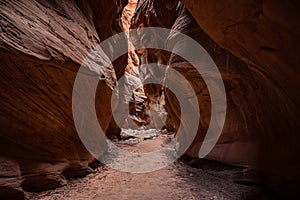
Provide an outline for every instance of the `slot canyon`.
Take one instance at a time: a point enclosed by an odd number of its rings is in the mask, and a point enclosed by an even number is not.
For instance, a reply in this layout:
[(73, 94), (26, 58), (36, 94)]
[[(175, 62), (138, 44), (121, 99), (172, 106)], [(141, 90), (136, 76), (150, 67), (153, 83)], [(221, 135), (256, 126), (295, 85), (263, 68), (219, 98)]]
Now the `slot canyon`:
[[(0, 0), (0, 149), (0, 199), (122, 199), (300, 199), (300, 173), (300, 125), (297, 121), (300, 117), (300, 59), (299, 55), (300, 37), (300, 2), (296, 0), (224, 0), (220, 1), (210, 0)], [(128, 162), (128, 166), (118, 170), (103, 161), (106, 156), (111, 154), (111, 144), (123, 150), (141, 155), (158, 151), (156, 156), (139, 165), (143, 173), (130, 173), (134, 160), (123, 156), (121, 160), (110, 158), (109, 162), (116, 163)], [(181, 54), (199, 52), (187, 43), (190, 39), (200, 45), (209, 58), (192, 63)], [(217, 74), (196, 70), (196, 65), (209, 67), (214, 63), (224, 86), (225, 101), (221, 98), (215, 98), (212, 94), (223, 89), (216, 83)], [(169, 154), (163, 154), (159, 149), (172, 146), (177, 153), (172, 163), (148, 172), (143, 166), (167, 162)], [(96, 112), (96, 123), (104, 131), (97, 133), (102, 140), (96, 141), (88, 136), (96, 131), (89, 126), (95, 121), (88, 119), (90, 108)], [(86, 130), (89, 143), (96, 144), (96, 156), (87, 146), (77, 126)], [(216, 144), (203, 157), (201, 151), (208, 141), (216, 140)], [(83, 97), (79, 102), (73, 97), (81, 93), (76, 84), (83, 88), (83, 94), (94, 94), (95, 98)], [(220, 133), (220, 138), (207, 137), (212, 123)], [(158, 27), (165, 31), (167, 37), (154, 31), (150, 39), (144, 30), (155, 30), (151, 27)], [(89, 81), (78, 83), (78, 77), (96, 80), (95, 91)], [(103, 53), (87, 59), (97, 47)], [(152, 47), (162, 45), (162, 49), (140, 46), (145, 43)], [(221, 101), (227, 106), (224, 111), (217, 102)], [(169, 85), (181, 93), (180, 99)], [(188, 141), (191, 136), (196, 123), (195, 137)], [(188, 115), (184, 115), (184, 106), (188, 109)], [(184, 79), (174, 78), (173, 72)], [(105, 64), (105, 58), (111, 59), (109, 64)], [(93, 108), (86, 105), (93, 100)], [(76, 121), (76, 112), (81, 118)], [(119, 54), (125, 47), (126, 53)], [(201, 116), (195, 119), (193, 114)]]

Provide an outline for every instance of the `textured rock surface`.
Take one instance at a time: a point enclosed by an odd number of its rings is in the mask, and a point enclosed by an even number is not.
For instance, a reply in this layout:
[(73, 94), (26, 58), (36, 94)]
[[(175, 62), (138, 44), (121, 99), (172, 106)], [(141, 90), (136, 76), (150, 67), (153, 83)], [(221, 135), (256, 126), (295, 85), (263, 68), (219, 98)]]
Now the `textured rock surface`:
[[(300, 85), (299, 72), (299, 67), (300, 61), (298, 53), (300, 42), (300, 28), (299, 30), (300, 15), (298, 11), (300, 7), (299, 2), (295, 1), (264, 0), (247, 2), (241, 0), (216, 2), (208, 1), (183, 0), (186, 6), (204, 31), (215, 41), (224, 48), (228, 50), (243, 60), (248, 64), (250, 72), (250, 83), (246, 85), (250, 90), (250, 98), (245, 99), (249, 109), (240, 108), (239, 104), (228, 104), (231, 105), (237, 105), (244, 119), (249, 119), (252, 115), (252, 119), (243, 125), (238, 120), (234, 123), (244, 129), (243, 135), (246, 134), (254, 138), (258, 152), (254, 155), (256, 163), (259, 167), (275, 173), (280, 176), (272, 177), (270, 181), (277, 186), (288, 187), (293, 190), (295, 186), (289, 185), (284, 185), (284, 182), (293, 179), (298, 180), (293, 184), (299, 183), (299, 172), (300, 162), (298, 158), (300, 150), (298, 143), (299, 139), (299, 125), (298, 121), (300, 114), (300, 96), (298, 86)], [(242, 96), (240, 95), (235, 95), (234, 101)], [(226, 124), (232, 121), (229, 117)], [(232, 91), (239, 90), (236, 86)], [(244, 93), (243, 88), (239, 89)], [(244, 71), (243, 67), (240, 71)]]
[[(244, 128), (247, 123), (254, 119), (241, 119), (241, 110), (249, 109), (247, 103), (248, 95), (255, 95), (250, 93), (247, 85), (251, 85), (250, 80), (251, 76), (247, 64), (234, 56), (227, 51), (222, 49), (206, 35), (188, 12), (180, 2), (172, 1), (165, 2), (161, 5), (156, 5), (156, 1), (142, 1), (138, 7), (135, 19), (134, 27), (143, 26), (159, 26), (173, 29), (189, 36), (197, 41), (207, 50), (214, 60), (223, 75), (228, 92), (229, 102), (232, 107), (228, 113), (227, 117), (231, 119), (227, 124), (221, 139), (218, 143), (225, 143), (227, 147), (221, 148), (223, 152), (221, 156), (219, 151), (215, 158), (223, 161), (249, 164), (251, 158), (245, 158), (243, 154), (237, 155), (234, 149), (230, 150), (234, 144), (243, 140), (249, 142), (250, 137), (247, 133), (242, 135), (241, 132), (245, 132)], [(194, 143), (187, 153), (188, 155), (197, 157), (201, 143), (209, 125), (210, 117), (210, 99), (207, 87), (201, 77), (197, 72), (192, 70), (193, 68), (189, 63), (174, 54), (170, 54), (157, 50), (145, 50), (146, 53), (142, 54), (142, 61), (145, 63), (158, 63), (167, 64), (174, 69), (182, 73), (191, 84), (194, 89), (198, 94), (197, 98), (200, 105), (201, 117), (199, 133)], [(171, 120), (174, 124), (176, 130), (180, 122), (180, 107), (174, 95), (168, 90), (167, 95), (166, 107), (170, 115)], [(141, 73), (146, 75), (142, 78), (153, 78), (150, 76), (157, 76), (156, 70), (150, 71), (151, 70)], [(150, 96), (158, 97), (154, 93), (160, 93), (158, 89), (146, 90)], [(179, 44), (174, 50), (179, 51), (187, 51), (184, 45)], [(167, 5), (171, 7), (173, 12), (162, 12), (162, 10), (167, 9)], [(173, 23), (160, 20), (162, 19), (169, 19), (173, 16)], [(170, 33), (168, 43), (175, 37), (174, 33)], [(237, 98), (235, 103), (232, 99), (236, 96), (244, 96), (245, 98)], [(239, 87), (244, 90), (236, 90), (232, 91), (232, 87)], [(241, 105), (241, 109), (235, 109), (235, 104)], [(163, 14), (160, 18), (154, 18), (158, 13)], [(165, 76), (158, 77), (162, 83)], [(242, 125), (239, 127), (233, 124), (238, 122)], [(165, 83), (176, 85), (177, 79), (172, 83)], [(141, 18), (145, 15), (149, 17), (145, 19)], [(152, 12), (152, 15), (143, 13)], [(246, 154), (250, 152), (245, 151), (242, 153)], [(189, 128), (186, 127), (187, 133)], [(245, 68), (242, 70), (239, 68)]]
[[(72, 89), (77, 71), (83, 60), (92, 49), (101, 41), (121, 30), (116, 21), (124, 5), (126, 1), (64, 1), (60, 0), (54, 1), (39, 0), (29, 1), (0, 1), (1, 36), (0, 41), (0, 57), (1, 67), (0, 72), (1, 76), (0, 81), (0, 128), (1, 166), (4, 165), (5, 171), (2, 170), (0, 197), (5, 196), (7, 192), (19, 195), (18, 190), (22, 188), (27, 191), (39, 191), (56, 187), (64, 184), (65, 180), (61, 173), (65, 172), (69, 177), (82, 175), (87, 172), (88, 164), (94, 160), (81, 143), (76, 133), (71, 110)], [(90, 71), (102, 71), (103, 75), (98, 87), (96, 105), (99, 121), (104, 131), (108, 128), (111, 117), (110, 100), (113, 86), (116, 80), (115, 70), (111, 67), (104, 68), (95, 63), (90, 67)], [(117, 74), (124, 71), (125, 66), (117, 65)], [(102, 151), (106, 150), (106, 144), (103, 142)], [(112, 17), (115, 21), (108, 21)]]
[[(209, 53), (217, 65), (222, 75), (226, 89), (228, 105), (226, 122), (220, 139), (208, 158), (239, 164), (247, 164), (276, 173), (275, 184), (281, 184), (283, 179), (290, 181), (293, 176), (298, 177), (299, 160), (297, 156), (300, 150), (297, 144), (299, 137), (297, 133), (299, 126), (297, 122), (299, 118), (299, 91), (296, 87), (300, 84), (297, 75), (299, 74), (297, 48), (299, 44), (299, 29), (297, 25), (300, 19), (297, 11), (299, 7), (295, 1), (280, 2), (262, 1), (249, 2), (239, 1), (225, 1), (221, 3), (212, 1), (194, 1), (184, 0), (191, 13), (195, 17), (196, 21), (183, 6), (174, 1), (165, 1), (161, 4), (151, 0), (140, 1), (137, 11), (134, 27), (143, 26), (159, 26), (173, 29), (189, 35), (201, 44)], [(193, 71), (189, 72), (192, 68), (186, 61), (175, 55), (170, 55), (164, 63), (181, 72), (189, 81), (196, 92), (201, 112), (200, 128), (193, 144), (186, 154), (197, 157), (202, 142), (211, 118), (210, 114), (211, 102), (207, 88), (202, 78)], [(170, 90), (167, 94), (166, 107), (172, 118), (171, 122), (178, 128), (180, 120), (179, 106)], [(159, 51), (156, 55), (148, 50), (147, 53), (156, 59), (146, 59), (145, 63), (160, 62), (156, 60), (165, 55)], [(185, 46), (179, 44), (179, 51), (185, 51)], [(170, 38), (175, 37), (171, 33)]]
[[(175, 130), (173, 119), (171, 116), (174, 113), (170, 110), (166, 113), (164, 106), (165, 104), (165, 97), (162, 85), (164, 81), (165, 75), (165, 65), (167, 65), (170, 57), (170, 53), (162, 50), (156, 49), (140, 49), (136, 51), (140, 59), (140, 64), (148, 67), (139, 67), (139, 76), (143, 83), (149, 81), (156, 80), (160, 84), (148, 84), (144, 85), (144, 90), (146, 95), (148, 99), (148, 105), (150, 114), (157, 117), (152, 118), (151, 121), (152, 126), (159, 129), (163, 127), (160, 125), (166, 121), (165, 125), (168, 130), (172, 132)], [(137, 6), (136, 11), (132, 19), (131, 29), (135, 29), (141, 27), (156, 27), (171, 28), (178, 15), (177, 7), (179, 2), (178, 0), (172, 1), (168, 1), (140, 0)], [(143, 36), (142, 34), (137, 37), (132, 35), (130, 39), (134, 42), (139, 41)], [(150, 63), (157, 63), (158, 70), (150, 66), (146, 65)], [(161, 10), (163, 7), (163, 11)]]
[[(129, 31), (131, 24), (131, 20), (135, 12), (135, 11), (137, 4), (137, 0), (129, 0), (128, 5), (124, 8), (122, 16), (123, 27), (125, 31)], [(128, 54), (128, 63), (126, 67), (126, 72), (127, 72), (133, 75), (138, 76), (139, 73), (138, 73), (139, 59), (137, 55), (134, 51), (130, 51)], [(131, 49), (132, 44), (130, 40), (129, 39), (129, 34), (128, 37), (128, 49)]]
[[(103, 1), (95, 0), (91, 0), (90, 3), (93, 10), (93, 14), (94, 24), (99, 36), (100, 40), (103, 41), (107, 39), (111, 36), (121, 32), (123, 32), (122, 16), (123, 8), (127, 5), (128, 1), (126, 0), (101, 0)], [(124, 70), (127, 65), (128, 55), (122, 55), (113, 62), (113, 64), (116, 74), (117, 79), (120, 79), (124, 74)], [(115, 121), (112, 117), (107, 131), (107, 136), (112, 139), (120, 138), (120, 134), (121, 130), (117, 123)], [(101, 118), (100, 116), (97, 117)]]
[[(122, 30), (122, 8), (127, 4), (125, 0), (103, 0), (75, 1), (51, 0), (16, 1), (2, 0), (0, 4), (0, 26), (1, 30), (0, 47), (0, 114), (0, 138), (1, 162), (0, 199), (11, 195), (16, 199), (24, 198), (23, 191), (39, 191), (65, 185), (65, 178), (80, 177), (90, 172), (88, 164), (94, 160), (81, 143), (76, 133), (71, 110), (72, 87), (79, 66), (88, 53), (101, 41)], [(273, 186), (288, 186), (290, 191), (297, 189), (287, 183), (293, 182), (296, 187), (299, 181), (299, 125), (298, 120), (300, 116), (299, 71), (298, 47), (300, 46), (299, 3), (292, 0), (283, 1), (275, 0), (242, 1), (182, 0), (187, 9), (178, 0), (140, 0), (130, 28), (154, 26), (169, 28), (185, 33), (200, 43), (210, 54), (220, 70), (226, 87), (228, 108), (226, 122), (220, 139), (208, 158), (231, 163), (248, 164), (268, 172), (272, 175), (271, 179), (267, 178)], [(201, 112), (200, 128), (193, 144), (186, 154), (193, 157), (197, 157), (211, 118), (211, 101), (207, 87), (201, 76), (193, 71), (190, 64), (175, 54), (153, 49), (141, 49), (136, 52), (142, 64), (157, 63), (159, 67), (166, 64), (182, 73), (191, 84), (196, 92)], [(98, 86), (96, 106), (99, 122), (111, 138), (119, 137), (120, 129), (111, 117), (110, 98), (115, 83), (123, 74), (128, 61), (128, 55), (123, 55), (109, 67), (104, 68), (95, 63), (90, 67), (90, 71), (100, 71), (104, 73)], [(168, 112), (167, 125), (168, 130), (175, 130), (179, 127), (180, 115), (178, 103), (170, 90), (165, 93), (160, 85), (148, 85), (144, 87), (146, 95), (151, 102), (162, 104), (166, 95), (166, 107)], [(155, 78), (162, 83), (167, 73), (163, 70), (158, 78), (155, 70), (148, 69), (139, 71), (142, 81)], [(139, 63), (136, 56), (133, 52), (128, 63), (135, 66)], [(127, 22), (124, 27), (128, 28), (132, 10), (128, 9)], [(176, 50), (185, 51), (185, 45), (180, 43)], [(185, 129), (188, 133), (188, 120), (185, 119)], [(170, 32), (169, 43), (175, 35)], [(105, 150), (107, 144), (103, 144), (101, 151)]]
[(22, 189), (20, 186), (21, 184), (21, 173), (19, 163), (13, 160), (6, 157), (0, 157), (1, 161), (0, 166), (0, 195), (1, 199), (14, 199), (18, 200), (25, 199), (24, 196)]

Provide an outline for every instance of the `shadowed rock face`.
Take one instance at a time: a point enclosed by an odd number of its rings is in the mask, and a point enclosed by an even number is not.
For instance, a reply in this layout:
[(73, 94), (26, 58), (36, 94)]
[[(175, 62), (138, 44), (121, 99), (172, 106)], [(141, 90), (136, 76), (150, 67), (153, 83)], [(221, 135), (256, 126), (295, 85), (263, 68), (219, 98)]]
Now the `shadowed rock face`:
[[(271, 172), (276, 172), (276, 178), (270, 178), (270, 182), (277, 186), (293, 190), (299, 182), (299, 172), (300, 164), (299, 158), (300, 149), (298, 143), (300, 138), (299, 134), (300, 98), (299, 88), (300, 83), (299, 74), (299, 66), (300, 62), (298, 52), (300, 41), (300, 30), (299, 26), (300, 18), (299, 9), (300, 5), (298, 1), (281, 1), (277, 0), (273, 1), (266, 0), (252, 1), (244, 1), (240, 0), (219, 2), (207, 1), (183, 0), (184, 3), (202, 29), (217, 43), (222, 47), (228, 50), (248, 64), (250, 79), (250, 83), (246, 85), (250, 90), (249, 98), (245, 98), (244, 103), (248, 104), (248, 109), (241, 108), (239, 104), (235, 103), (237, 99), (240, 99), (245, 91), (240, 84), (233, 88), (232, 92), (239, 90), (241, 95), (235, 95), (230, 98), (235, 101), (228, 106), (236, 105), (243, 117), (241, 118), (247, 120), (242, 129), (241, 120), (232, 120), (228, 117), (226, 124), (230, 124), (235, 122), (236, 126), (241, 126), (239, 134), (252, 136), (256, 144), (255, 162), (258, 167)], [(290, 179), (297, 180), (294, 185), (284, 185), (286, 180), (289, 183)], [(245, 73), (245, 68), (243, 67), (239, 70)], [(227, 130), (225, 125), (224, 133)], [(243, 148), (239, 149), (242, 153)]]
[[(93, 17), (95, 28), (98, 34), (101, 42), (109, 38), (109, 37), (118, 33), (123, 32), (122, 15), (123, 9), (127, 4), (129, 0), (101, 0), (103, 1), (97, 0), (90, 0), (89, 2), (93, 11)], [(120, 79), (124, 74), (124, 70), (127, 65), (128, 55), (123, 55), (116, 59), (113, 63), (117, 79)], [(112, 117), (108, 128), (106, 132), (107, 137), (112, 138), (110, 139), (120, 138), (120, 134), (121, 130), (113, 118)], [(100, 118), (102, 116), (97, 116)], [(79, 7), (82, 8), (82, 6)]]
[[(256, 1), (252, 2), (236, 1), (227, 1), (216, 3), (212, 1), (194, 1), (184, 0), (188, 10), (180, 3), (172, 1), (165, 1), (161, 4), (151, 0), (140, 1), (134, 21), (133, 27), (146, 26), (157, 26), (171, 28), (187, 35), (199, 42), (209, 53), (220, 70), (226, 88), (227, 100), (227, 115), (224, 128), (218, 143), (206, 158), (214, 159), (231, 163), (251, 165), (272, 174), (276, 174), (271, 184), (279, 185), (284, 178), (289, 183), (292, 179), (299, 180), (299, 161), (298, 157), (299, 149), (297, 142), (300, 138), (297, 133), (299, 126), (297, 122), (299, 118), (299, 91), (296, 87), (300, 84), (297, 75), (299, 75), (297, 48), (299, 44), (299, 24), (298, 3), (291, 1), (282, 2), (278, 1)], [(163, 62), (184, 75), (196, 92), (201, 112), (201, 118), (197, 136), (193, 144), (185, 154), (198, 158), (198, 153), (210, 121), (215, 119), (210, 113), (211, 101), (207, 87), (200, 75), (193, 71), (191, 65), (177, 55), (172, 54)], [(171, 122), (178, 128), (180, 121), (180, 108), (175, 97), (169, 90), (166, 94), (166, 107), (172, 118)], [(156, 55), (149, 50), (142, 56), (147, 58), (151, 55), (157, 59), (146, 59), (145, 63), (155, 62), (162, 57), (166, 57), (164, 53), (160, 52)], [(178, 44), (175, 50), (184, 51), (188, 49), (184, 45)], [(188, 121), (186, 125), (183, 118), (183, 125), (188, 134)], [(170, 40), (175, 36), (170, 33)], [(172, 7), (172, 13), (167, 9)]]
[[(121, 31), (120, 24), (116, 23), (126, 1), (91, 1), (64, 1), (60, 0), (54, 1), (41, 0), (31, 1), (8, 1), (0, 1), (0, 18), (1, 24), (0, 53), (1, 73), (0, 82), (0, 126), (1, 170), (1, 176), (6, 178), (1, 178), (0, 198), (7, 193), (15, 193), (17, 199), (20, 194), (15, 188), (23, 189), (27, 191), (39, 191), (54, 188), (66, 183), (62, 173), (70, 177), (80, 176), (90, 171), (88, 164), (95, 160), (82, 145), (75, 130), (71, 108), (72, 90), (77, 71), (84, 59), (93, 48), (103, 40), (111, 35)], [(127, 56), (123, 59), (124, 65), (118, 65), (115, 69), (111, 67), (105, 68), (96, 64), (89, 70), (103, 72), (103, 79), (99, 82), (96, 101), (96, 108), (100, 124), (105, 131), (108, 127), (111, 119), (110, 99), (117, 75), (124, 72), (126, 66)], [(102, 149), (104, 153), (107, 144), (103, 143)], [(121, 57), (116, 63), (122, 63)]]
[[(243, 157), (250, 152), (245, 150), (243, 153), (237, 152), (233, 149), (229, 152), (230, 148), (236, 144), (245, 147), (243, 141), (249, 143), (250, 136), (250, 132), (256, 130), (250, 126), (249, 131), (245, 131), (246, 124), (254, 120), (252, 117), (247, 119), (242, 117), (242, 109), (246, 110), (250, 113), (250, 105), (246, 102), (250, 95), (255, 95), (251, 90), (252, 84), (250, 80), (251, 76), (248, 65), (227, 51), (219, 47), (211, 38), (206, 35), (193, 18), (180, 2), (172, 1), (166, 1), (162, 5), (155, 1), (147, 0), (145, 1), (140, 1), (133, 20), (132, 28), (154, 26), (164, 27), (178, 31), (191, 37), (201, 44), (213, 58), (223, 76), (227, 90), (228, 100), (230, 107), (227, 118), (230, 118), (225, 126), (224, 133), (219, 142), (220, 146), (224, 143), (226, 147), (221, 147), (216, 152), (211, 154), (210, 157), (224, 161), (242, 164), (248, 164), (253, 163), (253, 156), (250, 158)], [(191, 147), (186, 153), (188, 156), (198, 157), (198, 153), (209, 124), (211, 116), (210, 117), (211, 102), (207, 86), (200, 76), (188, 62), (176, 55), (159, 50), (147, 49), (141, 54), (142, 62), (147, 63), (156, 63), (168, 65), (183, 74), (190, 83), (196, 92), (201, 112), (200, 126), (197, 137)], [(176, 98), (171, 91), (167, 90), (166, 95), (166, 108), (169, 114), (169, 122), (175, 126), (175, 130), (179, 128), (181, 118), (180, 113), (180, 108)], [(154, 99), (158, 96), (161, 88), (153, 86), (145, 89), (146, 94)], [(166, 76), (158, 77), (150, 71), (145, 71), (141, 76), (143, 79), (152, 77), (159, 78), (161, 83)], [(173, 44), (176, 51), (186, 51), (184, 44)], [(171, 32), (167, 44), (172, 42), (172, 38), (176, 37), (175, 32)], [(188, 134), (188, 121), (185, 125), (186, 134)], [(239, 87), (239, 90), (233, 91), (232, 87)], [(165, 84), (177, 84), (175, 79), (174, 82)], [(170, 21), (166, 22), (161, 19), (169, 19)], [(236, 104), (243, 108), (238, 109)], [(168, 11), (168, 7), (173, 9)], [(239, 99), (234, 97), (239, 95)], [(160, 14), (162, 16), (155, 18)], [(169, 124), (166, 126), (173, 126)]]

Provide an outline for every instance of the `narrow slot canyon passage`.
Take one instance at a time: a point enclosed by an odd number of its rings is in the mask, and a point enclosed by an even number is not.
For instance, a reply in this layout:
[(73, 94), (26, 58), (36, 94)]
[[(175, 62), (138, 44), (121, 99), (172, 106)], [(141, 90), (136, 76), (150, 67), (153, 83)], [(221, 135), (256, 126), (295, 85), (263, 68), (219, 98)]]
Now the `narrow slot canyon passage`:
[(300, 3), (292, 0), (261, 0), (255, 1), (225, 0), (220, 2), (183, 0), (1, 0), (0, 8), (0, 199), (61, 200), (85, 199), (98, 200), (181, 200), (242, 199), (247, 200), (296, 199), (300, 197), (299, 120), (300, 115), (299, 70), (300, 59), (297, 51), (300, 45), (299, 13)]

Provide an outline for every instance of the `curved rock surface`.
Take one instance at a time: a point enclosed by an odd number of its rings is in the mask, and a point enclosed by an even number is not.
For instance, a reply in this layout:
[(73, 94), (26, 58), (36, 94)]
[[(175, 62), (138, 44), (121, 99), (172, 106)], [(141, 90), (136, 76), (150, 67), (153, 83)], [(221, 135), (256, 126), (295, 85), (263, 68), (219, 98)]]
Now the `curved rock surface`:
[[(135, 11), (137, 4), (137, 0), (129, 0), (128, 5), (125, 7), (124, 8), (122, 17), (123, 27), (125, 31), (129, 31), (131, 24), (131, 20), (135, 12)], [(137, 55), (134, 51), (131, 51), (128, 54), (128, 62), (127, 66), (125, 70), (129, 73), (133, 75), (138, 76), (139, 72), (138, 74), (139, 59)], [(130, 50), (132, 45), (131, 41), (129, 39), (129, 35), (128, 38), (128, 49)]]
[[(220, 70), (225, 85), (227, 96), (227, 111), (225, 125), (220, 139), (217, 144), (207, 157), (225, 162), (250, 165), (270, 173), (273, 177), (271, 181), (277, 188), (282, 182), (291, 183), (299, 180), (299, 160), (297, 156), (300, 150), (296, 142), (300, 139), (297, 133), (299, 129), (299, 92), (297, 88), (299, 84), (298, 74), (299, 76), (297, 48), (299, 44), (299, 28), (295, 25), (299, 23), (298, 4), (294, 1), (280, 2), (264, 1), (246, 2), (237, 0), (233, 2), (229, 1), (222, 2), (183, 0), (188, 10), (179, 2), (166, 0), (161, 4), (152, 0), (139, 1), (134, 27), (145, 26), (157, 26), (169, 28), (183, 33), (193, 38), (206, 49)], [(216, 120), (215, 116), (211, 116), (211, 99), (205, 83), (199, 74), (192, 70), (192, 66), (179, 56), (173, 54), (163, 62), (184, 75), (196, 92), (201, 112), (201, 118), (197, 136), (192, 145), (185, 154), (194, 157), (198, 157), (200, 147), (206, 133), (210, 120)], [(172, 118), (171, 122), (178, 128), (180, 121), (180, 107), (174, 95), (169, 90), (167, 94), (166, 107)], [(158, 62), (159, 57), (164, 57), (164, 53), (158, 52), (156, 56), (149, 49), (145, 55), (152, 55), (155, 59), (145, 61), (145, 63)], [(189, 51), (183, 44), (178, 43), (173, 50), (180, 51)], [(189, 125), (188, 120), (182, 119), (183, 125), (188, 135)], [(169, 43), (176, 34), (170, 32)]]
[[(0, 198), (25, 199), (23, 191), (36, 192), (57, 187), (66, 184), (66, 178), (82, 177), (91, 171), (90, 167), (95, 158), (85, 149), (76, 133), (72, 113), (72, 90), (77, 71), (88, 53), (101, 42), (122, 30), (122, 12), (127, 0), (53, 0), (37, 0), (27, 1), (1, 0), (0, 5), (0, 61), (1, 65), (0, 90), (0, 151), (1, 164)], [(300, 84), (298, 47), (300, 46), (299, 10), (300, 6), (297, 1), (263, 0), (252, 1), (236, 0), (226, 0), (219, 2), (207, 0), (169, 0), (139, 0), (136, 11), (132, 20), (131, 28), (158, 26), (179, 31), (193, 38), (206, 49), (220, 70), (225, 86), (227, 97), (227, 111), (224, 129), (218, 142), (207, 158), (235, 164), (250, 165), (263, 171), (266, 181), (271, 185), (283, 190), (296, 191), (300, 181), (299, 139), (300, 97), (298, 88)], [(136, 52), (140, 60), (140, 64), (157, 63), (158, 69), (144, 68), (139, 73), (142, 81), (154, 78), (163, 85), (171, 69), (176, 69), (187, 79), (196, 92), (201, 113), (200, 126), (193, 144), (185, 153), (192, 157), (198, 157), (200, 148), (211, 120), (216, 120), (217, 116), (211, 116), (211, 98), (205, 82), (186, 60), (173, 53), (152, 49), (140, 49)], [(123, 76), (128, 62), (128, 55), (124, 55), (113, 62), (113, 66), (103, 67), (96, 61), (91, 63), (88, 70), (100, 76), (97, 94), (96, 106), (99, 123), (111, 138), (120, 137), (120, 129), (112, 117), (111, 95), (117, 80)], [(189, 119), (181, 119), (180, 107), (172, 91), (166, 90), (159, 85), (146, 85), (144, 89), (149, 101), (164, 105), (168, 113), (166, 128), (175, 132), (182, 121), (185, 134), (189, 134)], [(188, 47), (181, 40), (177, 44), (171, 43), (177, 32), (171, 32), (166, 45), (173, 45), (175, 51), (186, 51)], [(133, 53), (130, 62), (135, 66), (139, 61)], [(100, 147), (100, 152), (106, 151), (106, 143)], [(169, 65), (169, 71), (164, 70), (163, 65)], [(126, 17), (131, 18), (131, 9)], [(161, 70), (158, 77), (156, 69)], [(127, 42), (128, 38), (120, 38)]]
[[(34, 192), (54, 188), (65, 184), (65, 178), (79, 177), (91, 171), (88, 165), (96, 160), (84, 147), (76, 132), (73, 120), (71, 103), (73, 83), (80, 65), (91, 50), (104, 39), (122, 30), (117, 19), (121, 17), (121, 12), (127, 1), (116, 0), (112, 1), (95, 0), (85, 1), (42, 0), (26, 1), (15, 1), (5, 0), (0, 2), (0, 26), (1, 30), (0, 47), (1, 73), (0, 84), (0, 122), (1, 172), (0, 198), (5, 197), (9, 194), (15, 194), (16, 199), (23, 198), (22, 190)], [(111, 118), (110, 99), (117, 75), (124, 72), (126, 66), (116, 65), (105, 68), (95, 62), (89, 67), (91, 72), (98, 73), (103, 72), (97, 89), (96, 107), (99, 121), (104, 131), (108, 128)], [(99, 150), (104, 152), (107, 144), (103, 143)]]
[[(228, 50), (247, 63), (250, 77), (249, 81), (246, 85), (249, 89), (246, 95), (249, 97), (245, 98), (241, 95), (234, 95), (232, 99), (235, 102), (228, 105), (237, 105), (243, 119), (247, 120), (243, 126), (240, 122), (243, 120), (236, 120), (227, 119), (224, 131), (226, 133), (226, 126), (231, 122), (235, 122), (235, 127), (240, 126), (240, 132), (242, 136), (247, 135), (254, 139), (257, 151), (254, 155), (256, 167), (257, 166), (271, 173), (270, 181), (277, 186), (294, 190), (295, 185), (284, 185), (284, 182), (292, 183), (294, 181), (299, 184), (300, 173), (299, 175), (300, 160), (298, 158), (300, 151), (298, 143), (299, 139), (299, 125), (298, 121), (300, 114), (300, 96), (298, 86), (300, 85), (299, 70), (300, 59), (298, 55), (298, 50), (300, 43), (300, 30), (298, 25), (300, 21), (300, 15), (298, 11), (300, 7), (299, 1), (281, 1), (277, 0), (273, 1), (265, 0), (247, 2), (241, 0), (216, 2), (208, 1), (183, 0), (184, 4), (194, 17), (203, 30), (217, 43), (222, 47)], [(248, 109), (241, 108), (236, 102), (241, 100), (241, 96)], [(241, 88), (233, 87), (232, 92), (239, 90), (243, 93), (246, 91)], [(240, 147), (237, 151), (243, 152), (245, 147)], [(245, 73), (245, 67), (239, 69)]]
[[(173, 112), (170, 110), (166, 112), (165, 109), (165, 96), (163, 87), (165, 76), (165, 67), (168, 63), (171, 53), (165, 51), (157, 49), (140, 49), (136, 51), (136, 52), (140, 59), (140, 65), (146, 67), (139, 67), (139, 76), (143, 83), (154, 80), (159, 84), (148, 84), (144, 85), (144, 90), (146, 95), (148, 99), (148, 106), (152, 115), (152, 116), (156, 116), (151, 119), (151, 123), (153, 127), (159, 129), (164, 128), (160, 125), (163, 123), (169, 132), (174, 132), (175, 130)], [(168, 1), (140, 0), (137, 5), (136, 11), (132, 19), (131, 29), (136, 29), (142, 27), (154, 27), (171, 28), (178, 15), (178, 8), (179, 0), (172, 1)], [(138, 43), (141, 38), (143, 38), (143, 35), (139, 35), (135, 36), (131, 35), (130, 38), (134, 43)], [(147, 66), (151, 63), (157, 63), (157, 69), (156, 66)]]

